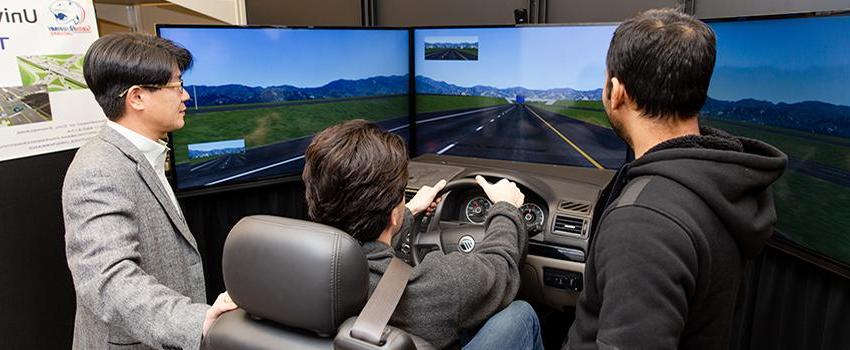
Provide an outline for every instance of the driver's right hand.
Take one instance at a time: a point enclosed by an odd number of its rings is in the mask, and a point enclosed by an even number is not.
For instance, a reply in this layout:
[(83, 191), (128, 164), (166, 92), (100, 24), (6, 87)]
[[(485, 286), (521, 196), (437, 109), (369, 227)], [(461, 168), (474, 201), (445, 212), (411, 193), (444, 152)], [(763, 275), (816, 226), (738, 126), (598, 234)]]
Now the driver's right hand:
[(479, 184), (492, 202), (496, 203), (500, 201), (504, 201), (513, 205), (518, 208), (522, 206), (524, 202), (524, 194), (519, 189), (515, 183), (506, 179), (503, 179), (494, 184), (489, 183), (484, 177), (478, 175), (475, 179)]

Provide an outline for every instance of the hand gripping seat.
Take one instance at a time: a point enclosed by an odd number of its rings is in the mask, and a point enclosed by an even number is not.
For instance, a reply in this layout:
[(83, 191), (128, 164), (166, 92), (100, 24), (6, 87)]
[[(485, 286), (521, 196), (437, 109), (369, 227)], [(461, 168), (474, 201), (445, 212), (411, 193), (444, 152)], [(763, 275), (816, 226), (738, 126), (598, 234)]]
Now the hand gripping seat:
[[(204, 348), (212, 350), (320, 349), (324, 350), (335, 349), (334, 336), (338, 338), (336, 348), (349, 350), (370, 349), (415, 349), (410, 335), (394, 327), (386, 326), (378, 343), (352, 336), (351, 328), (367, 300), (369, 275), (366, 259), (358, 242), (347, 234), (335, 228), (306, 221), (272, 216), (257, 215), (243, 218), (232, 229), (225, 243), (222, 262), (224, 282), (231, 297), (240, 308), (222, 315), (213, 325), (204, 341)], [(337, 336), (338, 329), (344, 330)]]

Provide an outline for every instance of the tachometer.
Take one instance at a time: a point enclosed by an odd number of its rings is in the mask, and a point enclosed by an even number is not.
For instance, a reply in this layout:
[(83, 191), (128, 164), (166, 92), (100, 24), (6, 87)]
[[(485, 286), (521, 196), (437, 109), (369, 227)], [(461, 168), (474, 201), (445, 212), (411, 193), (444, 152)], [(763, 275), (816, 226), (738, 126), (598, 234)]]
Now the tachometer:
[(520, 209), (522, 216), (526, 223), (529, 232), (538, 232), (542, 230), (544, 222), (545, 215), (541, 207), (536, 204), (532, 203), (527, 203), (522, 205)]
[(470, 222), (480, 224), (484, 222), (486, 218), (487, 213), (493, 203), (488, 199), (480, 196), (472, 199), (467, 203), (465, 211), (466, 217)]

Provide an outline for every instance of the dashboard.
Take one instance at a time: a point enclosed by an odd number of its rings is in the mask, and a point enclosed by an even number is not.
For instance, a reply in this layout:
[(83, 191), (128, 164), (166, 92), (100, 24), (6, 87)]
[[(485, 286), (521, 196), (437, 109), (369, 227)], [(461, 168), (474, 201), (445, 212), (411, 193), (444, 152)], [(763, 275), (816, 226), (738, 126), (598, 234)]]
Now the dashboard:
[[(453, 202), (447, 202), (444, 211), (449, 215), (443, 215), (442, 220), (446, 220), (469, 223), (479, 225), (483, 225), (490, 208), (493, 204), (479, 187), (472, 190), (468, 190), (452, 197)], [(543, 232), (545, 223), (549, 212), (548, 205), (536, 194), (523, 186), (519, 186), (521, 190), (526, 197), (525, 202), (520, 208), (520, 211), (528, 229), (530, 236), (533, 236)], [(495, 182), (498, 179), (488, 179)]]
[[(410, 177), (406, 194), (410, 199), (418, 188), (426, 185), (431, 186), (442, 179), (453, 180), (483, 176), (492, 183), (504, 178), (516, 183), (525, 196), (525, 204), (519, 209), (528, 229), (529, 239), (528, 255), (522, 267), (521, 274), (523, 279), (519, 297), (528, 300), (540, 302), (559, 309), (574, 306), (578, 295), (583, 288), (583, 275), (593, 208), (600, 192), (612, 177), (614, 172), (610, 170), (540, 164), (427, 154), (412, 160), (409, 167)], [(450, 226), (483, 225), (492, 203), (480, 187), (473, 187), (450, 192), (443, 198), (440, 222)], [(458, 242), (448, 242), (448, 246), (457, 246)]]

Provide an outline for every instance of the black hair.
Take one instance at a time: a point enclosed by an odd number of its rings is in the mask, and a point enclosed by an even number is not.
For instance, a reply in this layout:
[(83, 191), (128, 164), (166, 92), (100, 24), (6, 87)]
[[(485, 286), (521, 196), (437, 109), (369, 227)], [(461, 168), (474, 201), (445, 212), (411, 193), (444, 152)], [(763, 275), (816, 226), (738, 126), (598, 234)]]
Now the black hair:
[(88, 50), (84, 59), (84, 74), (85, 80), (108, 119), (115, 121), (124, 114), (124, 98), (118, 96), (125, 90), (134, 85), (162, 85), (168, 83), (172, 76), (175, 66), (181, 73), (191, 67), (193, 58), (188, 50), (169, 40), (141, 33), (117, 33), (104, 36), (95, 41)]
[(616, 30), (610, 44), (607, 56), (607, 67), (609, 78), (617, 78), (624, 86), (628, 94), (645, 116), (656, 118), (685, 118), (696, 116), (706, 101), (708, 89), (716, 58), (716, 39), (713, 30), (704, 23), (690, 16), (673, 9), (653, 9), (641, 13), (621, 23)]

